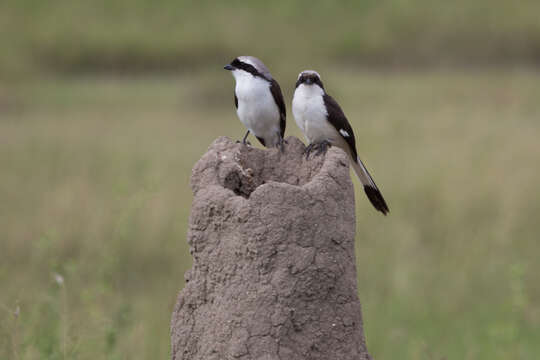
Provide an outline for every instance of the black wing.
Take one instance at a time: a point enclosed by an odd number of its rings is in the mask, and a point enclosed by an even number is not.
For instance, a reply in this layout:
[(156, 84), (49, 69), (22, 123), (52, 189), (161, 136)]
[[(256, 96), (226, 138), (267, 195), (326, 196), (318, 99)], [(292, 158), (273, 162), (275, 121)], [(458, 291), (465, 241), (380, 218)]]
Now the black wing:
[(237, 110), (238, 108), (238, 99), (236, 95), (236, 92), (234, 95), (235, 106)]
[(355, 138), (354, 133), (347, 119), (339, 105), (333, 98), (325, 93), (323, 96), (324, 103), (326, 107), (328, 115), (327, 114), (327, 119), (335, 128), (346, 141), (350, 148), (353, 159), (357, 160), (357, 152), (355, 144)]
[(285, 129), (286, 125), (286, 109), (281, 89), (279, 85), (276, 80), (272, 79), (271, 81), (270, 90), (275, 102), (279, 109), (280, 115), (280, 129), (281, 137), (284, 138)]
[(351, 150), (351, 154), (353, 157), (353, 161), (357, 163), (358, 167), (355, 170), (364, 186), (364, 190), (370, 201), (374, 207), (385, 215), (390, 211), (380, 191), (368, 171), (358, 157), (355, 143), (355, 139), (353, 131), (348, 121), (339, 105), (331, 96), (324, 94), (323, 98), (328, 114), (327, 119), (347, 142)]

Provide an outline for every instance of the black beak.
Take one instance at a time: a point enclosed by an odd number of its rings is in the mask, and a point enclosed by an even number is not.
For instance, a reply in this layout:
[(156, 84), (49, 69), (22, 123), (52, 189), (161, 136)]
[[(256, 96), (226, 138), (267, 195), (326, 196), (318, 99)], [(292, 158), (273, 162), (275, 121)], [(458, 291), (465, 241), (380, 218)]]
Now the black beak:
[(232, 65), (228, 64), (224, 66), (224, 69), (227, 70), (231, 71), (235, 69)]
[(309, 85), (313, 84), (313, 79), (309, 77), (307, 79), (306, 77), (305, 83)]

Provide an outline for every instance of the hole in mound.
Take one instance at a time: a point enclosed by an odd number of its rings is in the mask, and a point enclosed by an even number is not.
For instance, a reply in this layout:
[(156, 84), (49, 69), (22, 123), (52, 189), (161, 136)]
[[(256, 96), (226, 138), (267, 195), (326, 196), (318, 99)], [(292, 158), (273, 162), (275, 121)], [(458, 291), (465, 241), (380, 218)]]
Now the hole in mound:
[(250, 194), (261, 184), (257, 184), (254, 182), (252, 177), (247, 176), (243, 174), (239, 171), (233, 171), (228, 173), (224, 180), (224, 187), (225, 187), (231, 190), (237, 195), (249, 198)]
[(291, 184), (289, 185), (301, 186), (309, 182), (319, 171), (324, 161), (324, 156), (311, 157), (306, 161), (304, 154), (304, 145), (298, 140), (298, 145), (294, 142), (289, 144), (282, 153), (276, 150), (264, 150), (248, 147), (243, 147), (230, 159), (235, 163), (230, 165), (230, 170), (223, 180), (223, 186), (231, 190), (237, 195), (248, 198), (256, 188), (270, 181)]

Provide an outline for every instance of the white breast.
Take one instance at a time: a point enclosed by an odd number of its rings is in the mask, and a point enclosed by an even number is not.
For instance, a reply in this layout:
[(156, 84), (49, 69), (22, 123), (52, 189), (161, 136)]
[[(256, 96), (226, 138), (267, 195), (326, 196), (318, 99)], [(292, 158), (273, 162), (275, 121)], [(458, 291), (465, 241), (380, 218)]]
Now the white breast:
[(237, 114), (242, 123), (256, 136), (265, 139), (266, 145), (271, 146), (275, 145), (279, 139), (280, 127), (280, 113), (270, 90), (270, 83), (264, 79), (252, 75), (244, 71), (238, 70), (232, 72), (236, 80), (235, 93), (238, 99), (238, 103)]
[(334, 144), (339, 138), (337, 131), (327, 120), (327, 112), (323, 98), (324, 91), (318, 85), (309, 85), (301, 84), (296, 89), (293, 97), (292, 110), (295, 120), (301, 130), (309, 143), (318, 142), (323, 140), (327, 140)]

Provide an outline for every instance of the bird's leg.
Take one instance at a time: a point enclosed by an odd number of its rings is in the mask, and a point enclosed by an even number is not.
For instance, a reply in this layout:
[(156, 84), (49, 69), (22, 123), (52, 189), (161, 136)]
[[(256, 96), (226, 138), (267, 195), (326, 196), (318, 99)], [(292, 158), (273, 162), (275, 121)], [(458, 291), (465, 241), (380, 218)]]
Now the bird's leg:
[(248, 136), (250, 132), (248, 129), (242, 141), (242, 142), (245, 146), (247, 144), (247, 140), (246, 142)]
[(306, 156), (306, 160), (310, 159), (309, 158), (309, 156), (311, 152), (314, 148), (315, 147), (315, 143), (311, 143), (306, 147), (305, 152)]
[(279, 139), (277, 143), (277, 147), (279, 147), (281, 153), (285, 152), (284, 151), (284, 144), (287, 144), (286, 140), (279, 134)]
[[(250, 132), (248, 129), (247, 131), (241, 142), (244, 145), (251, 145), (249, 141), (246, 141), (248, 136)], [(240, 141), (237, 141), (237, 143), (240, 143)]]
[(325, 155), (328, 150), (331, 146), (331, 144), (329, 141), (325, 140), (322, 141), (316, 144), (317, 150), (316, 154), (315, 155), (317, 156), (322, 154)]

